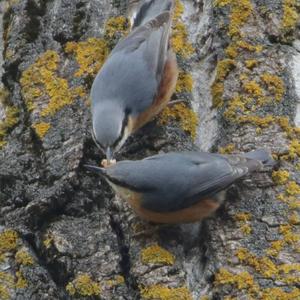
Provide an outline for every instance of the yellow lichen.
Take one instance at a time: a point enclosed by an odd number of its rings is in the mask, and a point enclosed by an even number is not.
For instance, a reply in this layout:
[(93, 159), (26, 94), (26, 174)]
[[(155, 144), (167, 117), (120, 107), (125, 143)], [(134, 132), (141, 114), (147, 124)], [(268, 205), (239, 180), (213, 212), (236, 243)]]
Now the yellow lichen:
[(275, 184), (280, 185), (284, 184), (288, 181), (289, 177), (290, 176), (288, 171), (284, 170), (280, 170), (276, 171), (273, 171), (272, 174), (272, 178)]
[(257, 290), (257, 287), (254, 281), (254, 279), (252, 275), (247, 272), (242, 272), (235, 274), (223, 268), (221, 268), (216, 274), (214, 284), (217, 285), (224, 285), (228, 284), (236, 286), (237, 289), (244, 289)]
[(40, 113), (41, 116), (53, 115), (65, 106), (72, 103), (73, 99), (67, 80), (58, 76), (57, 73), (59, 66), (59, 55), (54, 51), (48, 50), (38, 58), (36, 62), (23, 72), (20, 82), (22, 87), (22, 93), (29, 110), (35, 109), (37, 100), (42, 96), (47, 97), (49, 101), (46, 107), (44, 107)]
[(27, 287), (28, 285), (28, 284), (21, 271), (17, 271), (16, 274), (17, 281), (15, 287), (16, 285), (16, 288), (22, 289)]
[(211, 88), (212, 95), (213, 97), (213, 103), (214, 107), (219, 107), (223, 102), (223, 101), (222, 97), (224, 92), (224, 81), (230, 72), (231, 71), (232, 71), (236, 64), (235, 64), (234, 60), (230, 59), (225, 59), (218, 62), (216, 70), (216, 77), (214, 82)]
[(250, 82), (245, 82), (243, 85), (244, 90), (248, 93), (254, 96), (256, 96), (258, 97), (263, 95), (263, 91), (262, 89), (257, 82), (253, 81), (248, 81)]
[(300, 219), (299, 215), (296, 211), (294, 212), (293, 212), (289, 218), (289, 220), (290, 224), (295, 225), (299, 225), (300, 223)]
[(241, 231), (246, 235), (248, 235), (252, 233), (252, 229), (250, 225), (248, 224), (244, 224), (243, 226), (242, 224)]
[(285, 291), (282, 289), (278, 287), (274, 287), (276, 288), (268, 288), (264, 290), (263, 291), (263, 292), (260, 299), (263, 300), (293, 300), (300, 299), (300, 289), (296, 288), (294, 288), (289, 292)]
[(191, 74), (183, 71), (182, 70), (179, 74), (176, 86), (176, 93), (181, 93), (185, 92), (187, 93), (191, 93), (193, 88), (193, 79)]
[(276, 257), (283, 248), (285, 245), (285, 241), (283, 240), (280, 240), (272, 242), (270, 247), (266, 252), (268, 255)]
[(0, 89), (0, 104), (2, 104), (3, 105), (5, 109), (4, 114), (4, 119), (0, 121), (0, 150), (5, 146), (7, 142), (6, 142), (5, 138), (9, 132), (18, 122), (18, 118), (19, 110), (15, 107), (10, 105), (8, 100), (9, 96), (8, 90), (4, 89)]
[(141, 255), (141, 259), (144, 264), (156, 264), (169, 265), (173, 265), (175, 261), (175, 259), (174, 255), (169, 252), (158, 245), (152, 245), (142, 250)]
[(125, 278), (123, 276), (119, 275), (115, 276), (113, 279), (106, 281), (106, 283), (107, 287), (111, 288), (125, 283)]
[(222, 154), (231, 154), (235, 149), (235, 145), (233, 144), (229, 144), (224, 147), (220, 147), (219, 149), (219, 153)]
[(66, 287), (66, 289), (71, 296), (77, 295), (82, 296), (96, 296), (100, 295), (101, 291), (101, 289), (100, 284), (96, 282), (91, 279), (90, 275), (86, 274), (81, 274), (76, 277), (73, 281), (68, 283)]
[(47, 238), (43, 241), (43, 245), (48, 249), (50, 248), (53, 242), (53, 237), (49, 234), (45, 237)]
[(279, 101), (281, 100), (283, 96), (285, 91), (285, 87), (283, 81), (277, 76), (269, 73), (265, 73), (261, 75), (261, 77), (262, 81), (267, 85), (268, 91), (274, 95), (276, 100)]
[(173, 26), (171, 41), (172, 48), (176, 54), (180, 55), (184, 58), (186, 58), (192, 55), (195, 51), (192, 45), (188, 40), (188, 35), (187, 30), (184, 24), (180, 22), (176, 22)]
[(31, 126), (35, 129), (36, 134), (38, 135), (40, 139), (43, 139), (45, 135), (46, 135), (49, 130), (51, 126), (51, 124), (50, 123), (40, 122), (42, 123), (37, 123)]
[(243, 116), (239, 116), (238, 121), (241, 123), (250, 123), (257, 126), (264, 128), (267, 127), (274, 122), (275, 119), (274, 116), (270, 115), (264, 116), (266, 117), (261, 117), (253, 115), (247, 115)]
[(246, 59), (245, 64), (247, 68), (252, 70), (252, 69), (258, 65), (258, 61), (254, 59), (249, 59), (251, 60), (247, 60)]
[(251, 214), (243, 212), (241, 213), (237, 213), (234, 217), (234, 218), (236, 221), (245, 222), (250, 220), (251, 218)]
[(0, 234), (0, 253), (4, 253), (10, 251), (15, 250), (17, 246), (18, 234), (13, 230), (7, 229), (9, 230), (6, 230), (1, 233)]
[(7, 300), (9, 300), (11, 296), (10, 295), (9, 291), (8, 290), (3, 284), (0, 284), (0, 299)]
[(283, 235), (284, 239), (284, 241), (288, 244), (292, 245), (296, 243), (300, 240), (300, 235), (293, 232), (293, 226), (291, 224), (287, 224), (285, 225), (281, 225), (279, 229), (279, 232)]
[(173, 49), (175, 53), (183, 57), (184, 58), (186, 58), (192, 55), (195, 51), (195, 50), (192, 45), (188, 40), (188, 33), (185, 24), (180, 20), (182, 15), (184, 11), (184, 7), (180, 0), (176, 0), (175, 5), (173, 17), (173, 23), (171, 40), (171, 44)]
[(242, 36), (241, 35), (241, 30), (242, 28), (245, 24), (252, 13), (253, 9), (253, 8), (252, 4), (250, 0), (230, 0), (232, 1), (224, 0), (226, 1), (223, 0), (219, 1), (215, 1), (215, 5), (222, 7), (223, 6), (229, 4), (231, 5), (230, 21), (228, 34), (233, 38)]
[(288, 195), (294, 196), (295, 195), (300, 195), (300, 186), (294, 181), (292, 181), (288, 183), (286, 191)]
[(179, 123), (181, 128), (185, 131), (190, 134), (193, 139), (195, 139), (196, 138), (198, 122), (198, 117), (196, 113), (191, 109), (186, 106), (186, 105), (182, 103), (178, 103), (176, 104), (171, 106), (167, 106), (161, 113), (159, 117), (159, 123), (163, 125), (167, 124), (170, 120), (177, 120)]
[(6, 107), (4, 120), (0, 121), (0, 149), (4, 147), (6, 144), (5, 138), (11, 128), (13, 128), (18, 122), (18, 109), (14, 107)]
[(78, 43), (74, 42), (67, 42), (65, 49), (66, 53), (74, 54), (79, 67), (78, 71), (75, 74), (76, 77), (86, 76), (90, 76), (94, 77), (98, 72), (102, 66), (109, 53), (109, 48), (107, 43), (104, 39), (96, 38), (90, 38), (84, 41)]
[(186, 287), (172, 288), (167, 287), (162, 285), (152, 285), (154, 286), (145, 287), (141, 288), (141, 295), (142, 299), (149, 300), (192, 300), (192, 296), (189, 291)]
[(258, 53), (262, 51), (263, 50), (263, 46), (261, 45), (253, 45), (244, 40), (240, 40), (236, 42), (237, 47), (241, 48), (242, 49), (247, 50), (251, 52), (255, 52)]
[(297, 0), (284, 0), (283, 3), (283, 14), (282, 23), (281, 25), (283, 30), (285, 31), (289, 31), (296, 27), (297, 22), (299, 22), (299, 15), (296, 8), (297, 4)]
[(246, 249), (244, 248), (240, 248), (236, 253), (237, 256), (240, 261), (252, 267), (258, 272), (262, 274), (264, 276), (268, 278), (272, 277), (277, 274), (279, 272), (277, 267), (269, 258), (265, 257), (258, 257), (251, 253)]
[(180, 0), (175, 0), (175, 5), (174, 9), (173, 16), (174, 21), (179, 21), (177, 20), (181, 18), (181, 17), (184, 12), (184, 6)]
[(7, 300), (11, 298), (11, 296), (9, 290), (10, 288), (11, 290), (14, 286), (14, 277), (11, 275), (4, 272), (0, 271), (0, 299)]
[(128, 20), (123, 16), (118, 16), (116, 17), (112, 17), (107, 20), (105, 26), (105, 36), (110, 39), (114, 38), (117, 35), (124, 35), (127, 33), (128, 29)]
[(282, 158), (291, 159), (295, 159), (296, 157), (300, 157), (300, 141), (296, 139), (293, 139), (290, 144), (289, 151), (288, 155), (287, 155)]
[(32, 265), (34, 264), (34, 260), (32, 256), (25, 250), (20, 250), (16, 252), (15, 259), (18, 264), (25, 265)]

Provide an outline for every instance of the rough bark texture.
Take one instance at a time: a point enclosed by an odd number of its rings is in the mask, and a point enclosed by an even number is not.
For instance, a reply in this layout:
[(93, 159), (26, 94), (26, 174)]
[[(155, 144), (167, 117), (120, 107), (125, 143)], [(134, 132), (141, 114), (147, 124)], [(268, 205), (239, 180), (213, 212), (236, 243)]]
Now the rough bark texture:
[[(184, 35), (187, 29), (193, 50), (183, 36), (184, 45), (174, 41), (181, 68), (185, 73), (174, 98), (185, 99), (187, 104), (177, 104), (130, 139), (117, 159), (139, 159), (161, 151), (200, 149), (206, 151), (243, 152), (262, 147), (269, 149), (278, 160), (277, 171), (267, 170), (241, 182), (230, 189), (225, 205), (212, 217), (198, 224), (171, 226), (153, 226), (138, 219), (124, 201), (114, 196), (105, 182), (85, 171), (82, 165), (87, 162), (98, 164), (102, 158), (90, 135), (90, 114), (87, 96), (97, 65), (87, 60), (97, 51), (96, 60), (102, 60), (124, 32), (125, 21), (114, 17), (126, 14), (131, 1), (89, 0), (13, 0), (0, 2), (0, 67), (1, 82), (0, 125), (0, 232), (0, 299), (11, 299), (145, 299), (300, 299), (299, 205), (300, 187), (300, 131), (295, 126), (300, 126), (300, 61), (299, 2), (292, 0), (183, 0), (184, 12), (176, 22), (183, 22), (187, 28), (180, 28), (179, 34)], [(197, 136), (194, 143), (191, 134), (196, 123), (189, 104), (198, 115)], [(189, 119), (188, 124), (173, 119), (178, 113)], [(190, 74), (195, 84), (191, 90)], [(81, 53), (89, 53), (84, 59)]]

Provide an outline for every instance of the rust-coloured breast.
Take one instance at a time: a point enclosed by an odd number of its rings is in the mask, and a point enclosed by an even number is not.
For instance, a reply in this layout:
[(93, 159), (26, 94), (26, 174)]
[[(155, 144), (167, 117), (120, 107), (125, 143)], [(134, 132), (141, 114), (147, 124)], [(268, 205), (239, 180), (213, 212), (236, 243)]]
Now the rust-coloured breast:
[(135, 206), (135, 211), (141, 218), (151, 222), (158, 223), (172, 224), (181, 223), (190, 223), (202, 220), (210, 215), (219, 208), (220, 205), (211, 199), (203, 199), (196, 204), (188, 208), (172, 212), (162, 213), (152, 211), (145, 209), (141, 207), (137, 208), (137, 210)]
[(148, 122), (155, 116), (166, 106), (175, 90), (177, 80), (178, 76), (178, 70), (176, 58), (175, 53), (169, 52), (168, 58), (165, 64), (163, 76), (158, 90), (156, 99), (154, 100), (152, 105), (145, 111), (136, 118), (130, 118), (133, 125), (133, 132), (140, 128)]
[(220, 203), (218, 203), (212, 199), (204, 199), (200, 200), (195, 204), (187, 208), (181, 210), (170, 212), (157, 212), (146, 209), (141, 206), (142, 194), (131, 190), (127, 188), (118, 186), (112, 183), (110, 183), (113, 188), (120, 197), (124, 200), (126, 200), (138, 216), (147, 221), (155, 223), (175, 224), (180, 223), (190, 223), (198, 221), (207, 217), (210, 215), (220, 207)]

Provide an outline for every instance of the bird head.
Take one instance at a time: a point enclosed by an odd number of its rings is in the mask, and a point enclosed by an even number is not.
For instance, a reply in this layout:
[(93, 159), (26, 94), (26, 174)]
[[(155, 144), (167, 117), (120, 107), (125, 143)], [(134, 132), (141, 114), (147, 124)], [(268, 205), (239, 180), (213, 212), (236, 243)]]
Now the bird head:
[(92, 122), (93, 128), (92, 132), (93, 138), (97, 146), (105, 153), (106, 157), (109, 162), (114, 158), (114, 154), (121, 148), (130, 134), (129, 117), (129, 112), (118, 105), (118, 103), (113, 101), (107, 102), (98, 103), (98, 105), (92, 109)]

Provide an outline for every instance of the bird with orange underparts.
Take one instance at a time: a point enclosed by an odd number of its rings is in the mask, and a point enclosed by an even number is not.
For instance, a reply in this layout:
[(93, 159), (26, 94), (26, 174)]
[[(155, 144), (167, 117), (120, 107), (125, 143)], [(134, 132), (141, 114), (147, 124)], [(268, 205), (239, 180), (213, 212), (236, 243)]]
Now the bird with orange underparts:
[(172, 14), (174, 5), (173, 0), (147, 0), (142, 2), (134, 18), (132, 30), (128, 36), (118, 42), (94, 80), (91, 91), (92, 107), (92, 132), (93, 138), (98, 147), (105, 153), (108, 163), (113, 159), (114, 155), (122, 146), (129, 136), (152, 119), (166, 106), (174, 91), (178, 75), (176, 56), (171, 50), (169, 41), (172, 21)]
[(128, 202), (133, 209), (142, 219), (156, 223), (188, 223), (198, 221), (210, 215), (219, 208), (225, 198), (225, 192), (228, 187), (241, 178), (261, 169), (265, 166), (273, 166), (274, 162), (270, 155), (264, 150), (261, 149), (244, 154), (234, 155), (225, 155), (196, 152), (172, 153), (157, 155), (137, 161), (122, 161), (106, 168), (101, 168), (94, 166), (86, 166), (89, 170), (94, 171), (102, 175), (120, 197)]

